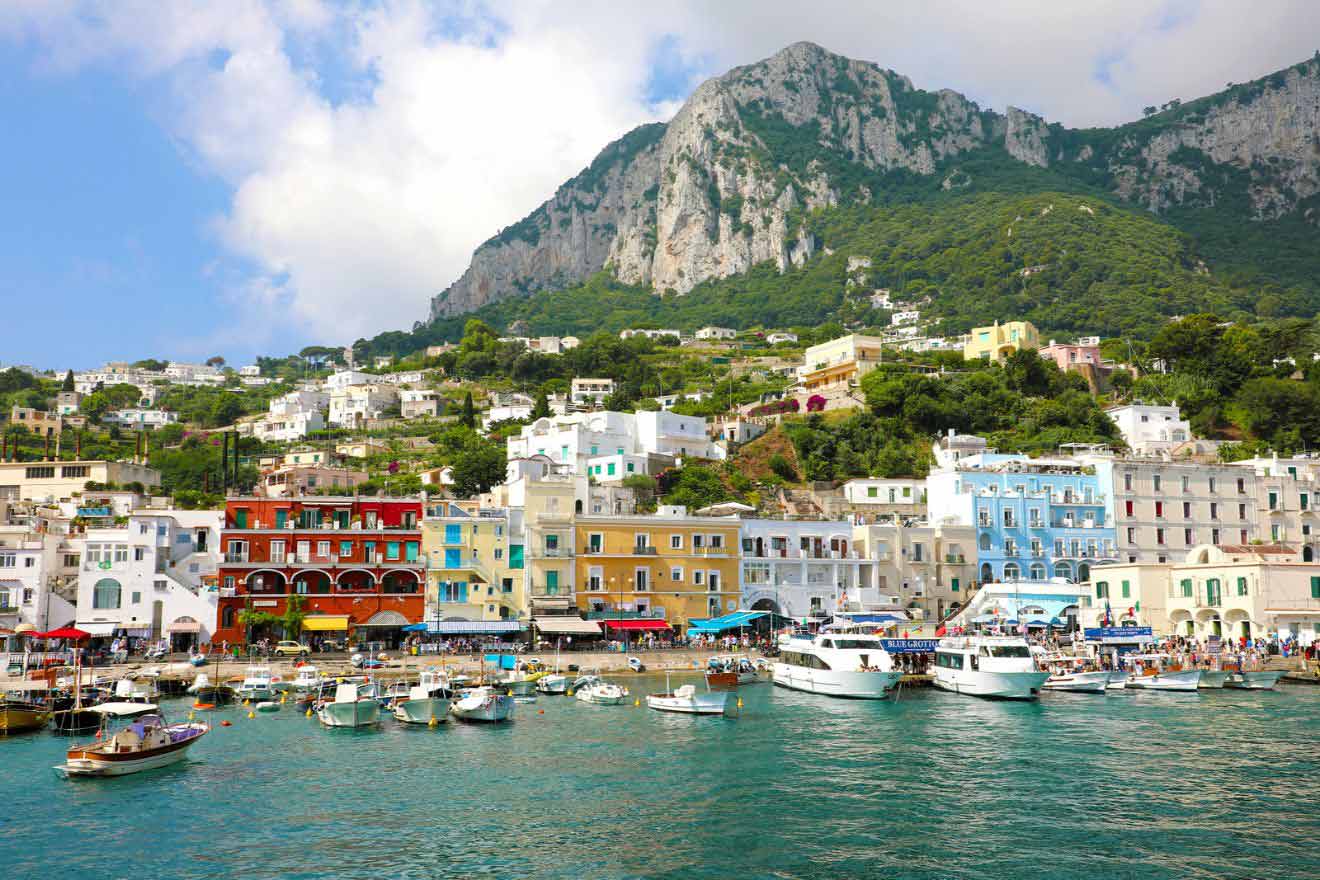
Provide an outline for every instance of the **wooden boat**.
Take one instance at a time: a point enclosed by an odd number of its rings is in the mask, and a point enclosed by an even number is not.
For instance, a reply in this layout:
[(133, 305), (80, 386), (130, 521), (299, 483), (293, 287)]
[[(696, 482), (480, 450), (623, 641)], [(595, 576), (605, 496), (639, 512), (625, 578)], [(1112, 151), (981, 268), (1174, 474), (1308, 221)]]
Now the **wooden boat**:
[(708, 687), (731, 688), (744, 684), (755, 683), (758, 679), (756, 667), (751, 661), (744, 657), (711, 657), (708, 661), (705, 676)]
[(698, 693), (694, 685), (688, 684), (666, 693), (647, 695), (647, 706), (653, 710), (676, 713), (702, 715), (722, 715), (726, 712), (729, 695), (728, 691)]
[(514, 698), (488, 687), (474, 688), (452, 704), (451, 712), (462, 721), (494, 723), (512, 720), (516, 703)]
[(42, 704), (5, 698), (0, 701), (0, 735), (7, 735), (41, 729), (50, 720), (51, 712), (48, 707)]
[[(70, 778), (114, 776), (126, 775), (173, 764), (183, 759), (188, 749), (210, 730), (208, 725), (196, 722), (168, 724), (160, 714), (145, 714), (137, 717), (120, 730), (96, 743), (69, 748), (65, 763), (56, 767), (57, 771)], [(122, 717), (114, 707), (130, 706), (135, 709), (142, 704), (106, 704), (96, 707), (107, 721)]]

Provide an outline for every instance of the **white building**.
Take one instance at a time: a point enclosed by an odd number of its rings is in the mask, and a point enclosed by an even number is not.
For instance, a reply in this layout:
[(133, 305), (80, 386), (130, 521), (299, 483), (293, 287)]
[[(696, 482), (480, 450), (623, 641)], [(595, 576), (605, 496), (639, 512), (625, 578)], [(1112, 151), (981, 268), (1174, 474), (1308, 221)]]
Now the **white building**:
[(260, 368), (257, 364), (241, 366), (238, 371), (240, 376), (245, 377), (257, 377), (261, 375)]
[(56, 591), (56, 581), (62, 561), (62, 550), (76, 554), (75, 549), (65, 543), (60, 535), (31, 530), (27, 525), (0, 525), (0, 624), (10, 629), (25, 624), (41, 631), (72, 623), (76, 616), (74, 606)]
[(346, 428), (361, 428), (367, 420), (380, 418), (387, 409), (397, 404), (399, 399), (398, 391), (392, 386), (387, 384), (367, 384), (338, 387), (331, 394), (329, 404), (329, 421), (332, 426)]
[(681, 392), (659, 396), (655, 398), (661, 409), (666, 410), (672, 409), (674, 405), (683, 401), (698, 402), (707, 398), (710, 396), (710, 392), (700, 391), (693, 392)]
[(1125, 441), (1134, 453), (1141, 454), (1168, 452), (1175, 446), (1192, 439), (1189, 422), (1182, 419), (1177, 404), (1166, 406), (1137, 403), (1111, 408), (1105, 411), (1118, 427)]
[(955, 524), (930, 524), (925, 521), (901, 520), (858, 525), (853, 528), (854, 548), (870, 565), (863, 569), (864, 587), (861, 597), (862, 605), (892, 603), (903, 609), (911, 620), (938, 621), (954, 608), (962, 605), (975, 590), (977, 564), (975, 528)]
[(438, 416), (441, 408), (441, 397), (438, 391), (431, 389), (404, 389), (399, 392), (402, 418), (407, 419)]
[(741, 523), (741, 584), (742, 608), (768, 610), (794, 617), (828, 617), (848, 604), (862, 601), (864, 559), (853, 545), (852, 524), (846, 521), (827, 522), (756, 519), (743, 519)]
[(938, 468), (945, 469), (955, 467), (962, 459), (986, 453), (994, 453), (994, 449), (989, 447), (985, 438), (975, 435), (959, 434), (951, 428), (946, 435), (939, 438), (932, 446), (932, 452)]
[(215, 627), (218, 592), (215, 587), (223, 513), (218, 511), (139, 511), (130, 516), (125, 527), (87, 530), (78, 585), (77, 626), (95, 636), (126, 635), (151, 639), (170, 637), (178, 648), (209, 643)]
[(657, 454), (674, 457), (724, 458), (724, 449), (707, 438), (705, 419), (664, 412), (619, 413), (608, 410), (539, 419), (508, 440), (507, 458), (511, 461), (541, 456), (570, 473), (587, 475), (588, 460), (602, 456)]
[(304, 439), (312, 432), (322, 431), (326, 429), (325, 417), (319, 409), (308, 411), (295, 411), (285, 415), (268, 414), (250, 424), (252, 436), (264, 442), (293, 442)]
[(658, 340), (667, 337), (671, 337), (676, 340), (681, 340), (681, 332), (676, 329), (639, 329), (627, 329), (620, 331), (620, 338), (625, 339), (631, 338), (635, 336), (643, 336), (649, 339)]
[(602, 405), (605, 399), (615, 392), (615, 383), (612, 379), (602, 378), (573, 378), (571, 385), (570, 399), (573, 405), (583, 407)]
[(897, 327), (903, 325), (914, 324), (920, 321), (920, 310), (897, 310), (892, 312), (891, 317), (891, 325)]
[(842, 487), (845, 499), (850, 504), (863, 507), (873, 506), (878, 509), (883, 507), (885, 511), (908, 515), (917, 515), (925, 511), (925, 480), (890, 478), (855, 478), (845, 483)]
[(697, 340), (734, 340), (737, 336), (737, 330), (730, 328), (719, 327), (713, 326), (707, 326), (696, 331), (694, 335)]
[(790, 332), (777, 332), (767, 335), (766, 340), (767, 344), (772, 345), (783, 343), (797, 343), (799, 339), (798, 335)]
[(102, 420), (107, 423), (135, 429), (154, 429), (179, 422), (179, 414), (171, 411), (151, 409), (124, 409), (105, 414)]
[(382, 376), (355, 370), (343, 370), (334, 373), (325, 380), (325, 387), (331, 391), (348, 388), (352, 386), (363, 386), (383, 383), (387, 380)]

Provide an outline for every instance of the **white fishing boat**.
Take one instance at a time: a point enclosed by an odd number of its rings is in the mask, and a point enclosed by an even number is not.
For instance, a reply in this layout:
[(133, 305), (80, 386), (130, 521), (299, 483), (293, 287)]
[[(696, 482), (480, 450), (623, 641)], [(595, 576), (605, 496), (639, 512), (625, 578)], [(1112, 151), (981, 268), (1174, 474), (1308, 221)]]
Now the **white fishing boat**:
[(1187, 692), (1196, 693), (1204, 670), (1198, 669), (1184, 669), (1166, 654), (1129, 654), (1124, 659), (1128, 666), (1128, 677), (1125, 683), (1126, 689), (1145, 690), (1167, 692)]
[(1230, 673), (1225, 683), (1226, 688), (1257, 690), (1272, 690), (1283, 675), (1284, 671), (1246, 671)]
[(549, 695), (561, 695), (566, 694), (570, 683), (567, 676), (557, 673), (553, 673), (540, 677), (536, 682), (536, 689), (541, 693)]
[[(71, 747), (66, 754), (66, 763), (57, 766), (55, 770), (70, 778), (122, 776), (173, 764), (183, 759), (188, 749), (210, 730), (208, 725), (195, 722), (168, 724), (158, 713), (137, 716), (123, 728), (93, 744)], [(95, 708), (108, 720), (127, 718), (118, 712), (117, 706), (129, 705), (135, 711), (141, 704), (103, 704)]]
[(464, 721), (493, 723), (512, 720), (516, 703), (514, 698), (489, 687), (480, 687), (472, 690), (453, 702), (451, 710), (454, 716)]
[(575, 695), (578, 700), (587, 703), (601, 705), (617, 705), (623, 703), (630, 695), (627, 688), (598, 679), (579, 688), (575, 688)]
[(297, 673), (292, 681), (292, 689), (298, 693), (310, 693), (319, 691), (324, 680), (317, 667), (310, 665), (305, 665), (298, 668)]
[(392, 711), (394, 718), (400, 722), (414, 724), (432, 724), (446, 721), (451, 708), (451, 700), (440, 691), (433, 691), (424, 685), (419, 684), (411, 687), (407, 699), (395, 700)]
[(253, 702), (270, 700), (275, 692), (271, 667), (267, 665), (251, 665), (247, 668), (242, 682), (237, 689), (237, 694), (239, 699)]
[(647, 695), (647, 706), (654, 710), (675, 713), (699, 715), (722, 715), (726, 713), (730, 694), (726, 691), (708, 691), (704, 693), (698, 692), (694, 685), (687, 684), (669, 692)]
[(1231, 673), (1225, 670), (1209, 669), (1201, 669), (1202, 674), (1197, 688), (1204, 689), (1220, 689), (1225, 688), (1228, 680)]
[(158, 694), (154, 677), (144, 677), (135, 679), (125, 678), (115, 681), (113, 692), (113, 699), (118, 702), (126, 702), (146, 704), (156, 702)]
[(892, 657), (883, 647), (881, 639), (870, 633), (840, 629), (827, 629), (815, 635), (809, 633), (781, 635), (778, 642), (780, 653), (771, 667), (772, 680), (776, 685), (790, 689), (844, 698), (867, 699), (881, 699), (900, 681), (902, 673), (894, 669)]
[(1125, 690), (1128, 677), (1128, 673), (1120, 669), (1112, 669), (1106, 671), (1108, 677), (1106, 690)]
[[(1106, 670), (1087, 669), (1087, 658), (1057, 652), (1049, 653), (1042, 651), (1037, 657), (1038, 666), (1048, 672), (1049, 676), (1041, 686), (1045, 690), (1081, 693), (1104, 693), (1108, 687), (1110, 672)], [(1037, 651), (1033, 647), (1033, 655)]]
[(317, 709), (317, 716), (323, 725), (333, 727), (362, 727), (378, 724), (380, 713), (380, 706), (377, 699), (374, 685), (367, 683), (345, 682), (337, 685), (333, 700), (322, 702)]
[(1022, 637), (973, 634), (941, 639), (937, 646), (934, 673), (934, 686), (955, 693), (989, 698), (1031, 700), (1037, 699), (1043, 684), (1050, 676), (1049, 672), (1040, 671), (1031, 655), (1027, 641)]

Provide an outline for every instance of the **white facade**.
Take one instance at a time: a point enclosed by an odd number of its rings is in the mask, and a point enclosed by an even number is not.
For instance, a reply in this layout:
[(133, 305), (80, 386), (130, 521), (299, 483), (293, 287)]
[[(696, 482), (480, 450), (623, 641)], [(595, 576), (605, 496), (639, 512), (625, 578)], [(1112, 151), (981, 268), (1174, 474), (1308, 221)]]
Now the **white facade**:
[[(72, 623), (76, 617), (74, 606), (55, 591), (55, 582), (61, 563), (61, 535), (29, 531), (27, 527), (0, 526), (0, 624), (12, 629), (21, 624), (27, 624), (41, 631)], [(77, 550), (65, 546), (70, 553)]]
[(519, 436), (509, 438), (507, 456), (510, 461), (542, 456), (571, 473), (587, 475), (588, 460), (599, 456), (661, 454), (676, 457), (722, 458), (725, 451), (707, 437), (705, 420), (699, 417), (681, 416), (665, 412), (618, 413), (597, 411), (541, 419), (523, 428)]
[(619, 335), (623, 339), (627, 339), (636, 336), (643, 336), (650, 339), (655, 340), (667, 337), (671, 337), (677, 340), (681, 340), (681, 331), (674, 329), (627, 329), (620, 331)]
[(698, 402), (709, 397), (711, 393), (703, 391), (697, 391), (695, 392), (682, 392), (660, 396), (655, 398), (661, 409), (666, 410), (672, 409), (677, 403), (684, 401)]
[(439, 414), (441, 403), (439, 391), (430, 389), (404, 389), (399, 392), (401, 411), (401, 416), (406, 419), (422, 417), (433, 417)]
[(240, 367), (238, 371), (240, 376), (247, 377), (256, 377), (261, 375), (259, 366), (254, 364), (255, 365), (247, 365)]
[(1179, 409), (1176, 405), (1162, 406), (1136, 403), (1109, 409), (1107, 413), (1117, 426), (1125, 441), (1134, 453), (1145, 454), (1169, 451), (1175, 446), (1192, 438), (1189, 422), (1181, 418)]
[(988, 446), (986, 439), (977, 435), (959, 434), (954, 429), (950, 429), (947, 435), (940, 437), (932, 446), (932, 453), (938, 467), (944, 469), (954, 467), (965, 458), (995, 451)]
[(737, 336), (737, 330), (730, 328), (719, 327), (713, 326), (707, 326), (696, 331), (694, 335), (697, 340), (734, 340)]
[(895, 327), (908, 324), (914, 324), (920, 321), (920, 310), (903, 310), (891, 312), (891, 325)]
[(642, 411), (635, 413), (636, 451), (640, 453), (657, 453), (680, 458), (691, 457), (721, 459), (725, 457), (723, 448), (712, 442), (707, 435), (706, 420), (700, 417), (679, 415), (663, 411)]
[(295, 413), (322, 410), (328, 407), (330, 395), (320, 391), (300, 390), (291, 392), (271, 401), (268, 408), (271, 415), (278, 416), (283, 416)]
[(600, 406), (604, 400), (615, 392), (615, 383), (612, 379), (602, 378), (573, 378), (571, 385), (570, 399), (573, 404), (579, 406)]
[(910, 508), (910, 512), (915, 513), (925, 505), (925, 481), (912, 479), (866, 478), (858, 478), (847, 481), (842, 487), (846, 501), (854, 505), (883, 505), (887, 507), (897, 506)]
[(846, 521), (835, 522), (743, 519), (740, 528), (741, 547), (740, 578), (742, 607), (776, 610), (781, 614), (798, 617), (826, 617), (842, 609), (843, 605), (862, 601), (864, 559), (853, 546), (852, 525)]
[(337, 427), (352, 428), (361, 426), (366, 420), (379, 418), (386, 409), (398, 402), (398, 393), (394, 387), (386, 384), (370, 384), (336, 388), (331, 395), (329, 405), (329, 423)]
[(264, 442), (292, 442), (305, 439), (310, 432), (323, 431), (326, 427), (325, 418), (318, 409), (308, 411), (296, 411), (289, 414), (280, 416), (269, 414), (251, 424), (251, 435)]
[(173, 411), (145, 409), (124, 409), (105, 414), (103, 421), (125, 427), (144, 429), (154, 429), (179, 422), (179, 415)]
[(767, 335), (766, 340), (767, 344), (772, 345), (783, 343), (796, 343), (800, 340), (797, 334), (786, 332), (775, 332)]
[(215, 627), (218, 592), (213, 587), (217, 570), (223, 513), (218, 511), (162, 511), (133, 513), (125, 527), (87, 530), (78, 582), (77, 625), (96, 636), (120, 633), (154, 639), (174, 634), (186, 642), (209, 643)]
[(362, 386), (376, 384), (385, 382), (384, 377), (355, 370), (344, 370), (334, 373), (325, 380), (325, 387), (330, 390), (346, 389), (352, 386)]

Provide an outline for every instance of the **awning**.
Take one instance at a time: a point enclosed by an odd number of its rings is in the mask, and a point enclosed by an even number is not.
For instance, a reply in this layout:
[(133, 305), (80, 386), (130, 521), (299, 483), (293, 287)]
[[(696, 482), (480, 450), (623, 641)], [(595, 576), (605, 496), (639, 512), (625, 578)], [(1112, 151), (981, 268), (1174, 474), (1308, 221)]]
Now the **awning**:
[(531, 600), (532, 608), (548, 610), (567, 610), (572, 606), (572, 601), (566, 597), (533, 597)]
[(423, 622), (421, 623), (410, 624), (401, 628), (405, 632), (426, 632), (429, 625)]
[(173, 634), (196, 634), (201, 632), (201, 624), (196, 621), (190, 621), (178, 620), (166, 625), (165, 632)]
[(112, 622), (77, 622), (76, 628), (85, 632), (94, 637), (105, 637), (112, 636), (119, 624)]
[(909, 616), (901, 610), (864, 614), (840, 614), (835, 617), (840, 620), (858, 624), (874, 624), (884, 626), (910, 620)]
[(632, 631), (644, 631), (667, 630), (671, 627), (666, 621), (658, 619), (615, 619), (600, 621), (607, 627), (613, 630)]
[(469, 634), (499, 634), (516, 633), (522, 629), (522, 624), (515, 621), (471, 621), (443, 620), (443, 621), (427, 621), (427, 632), (431, 634), (444, 634), (448, 635)]
[(601, 635), (601, 630), (599, 622), (592, 620), (584, 620), (575, 616), (567, 615), (562, 616), (535, 617), (532, 622), (538, 631), (544, 635)]
[(738, 611), (719, 617), (701, 620), (689, 621), (688, 634), (717, 633), (733, 629), (738, 629), (748, 626), (752, 622), (771, 613), (767, 611)]
[(405, 616), (396, 611), (380, 611), (363, 623), (358, 624), (358, 627), (378, 627), (401, 628), (406, 626), (410, 623)]
[(339, 631), (347, 631), (349, 624), (349, 615), (314, 615), (303, 618), (302, 627), (304, 631), (320, 632)]

